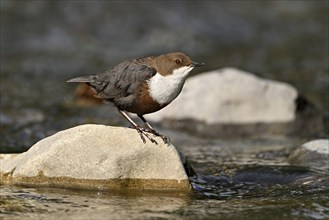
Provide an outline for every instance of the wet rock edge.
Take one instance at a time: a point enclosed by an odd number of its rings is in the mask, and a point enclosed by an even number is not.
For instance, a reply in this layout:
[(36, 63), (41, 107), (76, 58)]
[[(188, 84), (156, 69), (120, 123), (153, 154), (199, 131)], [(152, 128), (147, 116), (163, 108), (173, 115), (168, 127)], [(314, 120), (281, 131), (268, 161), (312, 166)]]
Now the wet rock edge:
[(77, 189), (100, 190), (108, 190), (131, 189), (148, 189), (171, 190), (191, 190), (192, 188), (190, 184), (188, 179), (181, 180), (163, 179), (100, 179), (80, 179), (68, 177), (50, 177), (46, 176), (41, 172), (39, 172), (38, 176), (30, 177), (25, 177), (23, 176), (11, 177), (14, 170), (8, 173), (0, 172), (0, 185), (12, 185), (30, 187), (51, 187), (60, 188)]

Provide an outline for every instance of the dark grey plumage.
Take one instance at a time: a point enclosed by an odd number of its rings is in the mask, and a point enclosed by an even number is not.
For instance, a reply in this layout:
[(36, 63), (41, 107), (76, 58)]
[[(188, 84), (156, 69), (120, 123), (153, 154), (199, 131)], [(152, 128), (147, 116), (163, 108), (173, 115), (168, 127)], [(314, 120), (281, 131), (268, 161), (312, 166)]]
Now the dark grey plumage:
[(156, 74), (156, 69), (149, 67), (146, 59), (140, 58), (141, 59), (130, 60), (123, 62), (119, 64), (107, 71), (101, 74), (77, 77), (69, 80), (66, 82), (81, 82), (86, 83), (92, 87), (96, 93), (97, 96), (101, 98), (112, 102), (121, 109), (124, 109), (126, 105), (131, 104), (138, 92), (137, 92), (141, 86), (142, 83)]

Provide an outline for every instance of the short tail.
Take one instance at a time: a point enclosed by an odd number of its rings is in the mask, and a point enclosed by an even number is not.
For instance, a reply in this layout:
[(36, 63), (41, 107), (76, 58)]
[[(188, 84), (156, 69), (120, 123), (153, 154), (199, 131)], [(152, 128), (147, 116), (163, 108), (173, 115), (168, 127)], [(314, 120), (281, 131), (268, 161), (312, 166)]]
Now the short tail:
[(97, 78), (96, 75), (90, 75), (88, 76), (82, 76), (74, 78), (71, 79), (66, 82), (72, 83), (70, 82), (83, 82), (88, 83), (93, 81)]

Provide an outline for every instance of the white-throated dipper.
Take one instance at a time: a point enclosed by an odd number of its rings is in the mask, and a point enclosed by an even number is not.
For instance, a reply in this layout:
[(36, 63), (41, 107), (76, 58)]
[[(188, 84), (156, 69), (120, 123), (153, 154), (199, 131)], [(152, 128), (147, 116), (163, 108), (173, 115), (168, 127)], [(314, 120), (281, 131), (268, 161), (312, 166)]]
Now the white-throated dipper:
[[(147, 121), (143, 116), (144, 114), (153, 113), (163, 108), (173, 101), (178, 96), (189, 73), (193, 68), (204, 65), (194, 62), (185, 54), (179, 52), (175, 52), (162, 55), (139, 58), (122, 62), (104, 73), (74, 78), (66, 82), (80, 82), (87, 83), (95, 92), (97, 97), (110, 102), (114, 103), (118, 110), (131, 124), (138, 132), (144, 143), (146, 142), (144, 136), (154, 143), (158, 143), (148, 134), (151, 133), (162, 138), (165, 143), (169, 142), (169, 138), (158, 133)], [(146, 128), (141, 127), (132, 120), (126, 112), (135, 113), (145, 124)]]

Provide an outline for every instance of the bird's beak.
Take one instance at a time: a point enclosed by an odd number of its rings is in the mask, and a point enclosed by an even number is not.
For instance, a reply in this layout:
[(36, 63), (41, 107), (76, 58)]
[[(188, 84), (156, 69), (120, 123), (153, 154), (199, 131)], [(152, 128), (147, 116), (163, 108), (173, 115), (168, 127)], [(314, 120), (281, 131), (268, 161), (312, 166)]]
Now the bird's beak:
[(198, 67), (206, 65), (204, 64), (206, 63), (202, 63), (192, 62), (191, 67)]

